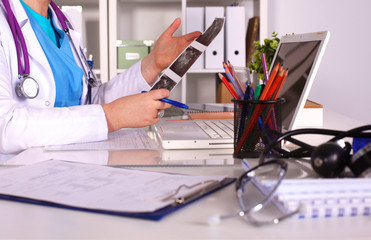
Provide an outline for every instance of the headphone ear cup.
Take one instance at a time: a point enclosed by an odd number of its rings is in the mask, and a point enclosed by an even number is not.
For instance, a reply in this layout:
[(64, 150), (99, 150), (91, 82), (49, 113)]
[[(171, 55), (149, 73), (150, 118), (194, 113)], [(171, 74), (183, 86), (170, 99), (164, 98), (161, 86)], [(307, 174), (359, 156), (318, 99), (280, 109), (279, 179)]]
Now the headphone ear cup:
[(311, 163), (313, 170), (321, 176), (326, 178), (337, 177), (343, 172), (349, 160), (349, 153), (341, 147), (335, 142), (327, 142), (316, 147), (313, 151), (311, 155)]

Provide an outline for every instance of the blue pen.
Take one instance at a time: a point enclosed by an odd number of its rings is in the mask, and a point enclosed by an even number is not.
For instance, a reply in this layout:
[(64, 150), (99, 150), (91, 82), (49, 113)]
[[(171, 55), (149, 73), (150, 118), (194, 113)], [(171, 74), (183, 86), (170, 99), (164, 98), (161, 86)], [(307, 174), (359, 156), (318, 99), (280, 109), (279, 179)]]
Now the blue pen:
[[(267, 146), (268, 143), (267, 142), (263, 135), (263, 132), (265, 128), (262, 120), (260, 116), (258, 119), (258, 127), (260, 131), (261, 137), (262, 140), (264, 145)], [(269, 137), (272, 141), (272, 137), (267, 133), (268, 136), (266, 137)]]
[[(246, 124), (246, 116), (248, 108), (250, 104), (247, 102), (245, 102), (242, 104), (241, 115), (239, 129), (238, 134), (238, 139), (237, 137), (238, 141), (242, 135), (244, 129)], [(245, 91), (244, 98), (244, 100), (250, 100), (250, 89), (253, 88), (249, 86), (251, 85), (248, 85)]]
[[(177, 101), (166, 98), (163, 98), (158, 100), (172, 105), (176, 107), (185, 109), (189, 109), (189, 107), (187, 105)], [(142, 93), (144, 93), (147, 91), (142, 91)]]
[(166, 98), (161, 98), (163, 99), (158, 99), (163, 102), (168, 103), (176, 107), (185, 109), (189, 109), (189, 107), (187, 105), (180, 102), (177, 102), (177, 101)]

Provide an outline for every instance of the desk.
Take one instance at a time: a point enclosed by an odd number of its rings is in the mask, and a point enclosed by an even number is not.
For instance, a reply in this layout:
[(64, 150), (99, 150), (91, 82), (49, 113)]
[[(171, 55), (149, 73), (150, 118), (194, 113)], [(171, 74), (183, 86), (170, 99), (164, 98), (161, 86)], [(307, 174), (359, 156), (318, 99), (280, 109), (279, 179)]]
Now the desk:
[[(316, 219), (298, 219), (294, 217), (276, 225), (267, 226), (258, 228), (250, 225), (241, 219), (237, 218), (226, 220), (215, 226), (209, 226), (206, 222), (208, 217), (212, 214), (217, 213), (223, 215), (239, 211), (233, 184), (219, 191), (195, 202), (167, 216), (159, 222), (83, 212), (0, 200), (1, 224), (0, 239), (128, 239), (300, 239), (371, 239), (371, 217), (320, 218)], [(219, 175), (238, 176), (244, 171), (236, 161), (233, 165), (203, 165), (203, 167), (177, 167), (173, 166), (149, 167), (141, 167), (141, 169), (169, 172), (208, 175)], [(350, 123), (345, 116), (335, 114), (333, 119), (330, 115), (328, 120), (335, 119), (344, 119), (345, 129), (360, 125), (354, 121)], [(324, 125), (333, 128), (338, 127), (333, 125)], [(257, 161), (252, 158), (252, 162)], [(325, 113), (325, 122), (327, 118)]]

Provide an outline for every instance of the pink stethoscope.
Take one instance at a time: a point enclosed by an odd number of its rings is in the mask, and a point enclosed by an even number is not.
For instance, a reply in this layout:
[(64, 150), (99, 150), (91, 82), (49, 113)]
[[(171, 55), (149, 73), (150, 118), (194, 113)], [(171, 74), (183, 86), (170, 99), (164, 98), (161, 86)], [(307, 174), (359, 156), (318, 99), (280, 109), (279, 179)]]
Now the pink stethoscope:
[[(1, 0), (4, 6), (7, 14), (7, 19), (15, 42), (17, 55), (18, 67), (18, 74), (19, 82), (16, 86), (16, 92), (19, 97), (23, 97), (31, 99), (35, 98), (39, 92), (39, 85), (35, 79), (30, 76), (30, 70), (29, 57), (25, 40), (19, 25), (9, 4), (9, 0)], [(66, 17), (53, 1), (51, 1), (50, 4), (54, 11), (70, 43), (75, 54), (78, 58), (80, 64), (88, 81), (88, 101), (91, 102), (91, 87), (94, 87), (98, 85), (98, 81), (81, 48), (80, 49), (80, 55), (78, 52), (74, 44), (69, 31), (69, 28), (73, 29), (72, 26)], [(23, 57), (23, 67), (21, 56)]]

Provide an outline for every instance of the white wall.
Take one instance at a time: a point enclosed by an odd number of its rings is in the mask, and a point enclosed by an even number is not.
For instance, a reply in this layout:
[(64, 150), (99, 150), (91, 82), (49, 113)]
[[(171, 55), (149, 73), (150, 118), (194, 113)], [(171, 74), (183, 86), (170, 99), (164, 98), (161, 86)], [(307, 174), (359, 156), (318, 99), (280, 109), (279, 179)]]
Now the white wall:
[(324, 30), (330, 30), (331, 36), (311, 91), (308, 98), (324, 105), (324, 108), (329, 108), (361, 121), (361, 122), (371, 124), (371, 34), (371, 0), (268, 0), (268, 13), (269, 17), (268, 24), (268, 33), (275, 31), (281, 36), (286, 34), (312, 32)]

